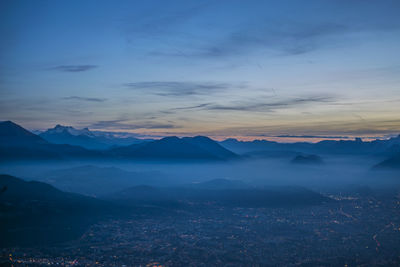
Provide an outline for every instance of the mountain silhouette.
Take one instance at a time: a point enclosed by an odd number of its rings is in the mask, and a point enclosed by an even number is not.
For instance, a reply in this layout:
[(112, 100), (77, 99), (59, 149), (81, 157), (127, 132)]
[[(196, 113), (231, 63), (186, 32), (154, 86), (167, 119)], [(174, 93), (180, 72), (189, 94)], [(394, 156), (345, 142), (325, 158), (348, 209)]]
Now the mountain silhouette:
[(199, 136), (195, 137), (179, 138), (174, 136), (172, 137), (167, 137), (154, 141), (125, 147), (121, 147), (111, 150), (112, 154), (122, 157), (148, 159), (174, 160), (179, 159), (188, 159), (211, 160), (223, 160), (236, 157), (234, 153), (224, 148), (214, 141), (206, 137), (201, 137)]
[(203, 136), (197, 136), (193, 137), (185, 137), (181, 139), (186, 142), (199, 147), (214, 155), (224, 159), (232, 158), (236, 158), (237, 156), (236, 154), (229, 150), (228, 150), (213, 140), (207, 137)]
[(89, 149), (105, 149), (109, 147), (109, 145), (98, 141), (94, 135), (86, 128), (82, 130), (78, 130), (70, 126), (57, 125), (53, 128), (39, 134), (43, 138), (48, 141), (55, 144), (66, 144), (80, 146)]
[[(300, 154), (318, 154), (323, 155), (327, 154), (360, 155), (373, 155), (389, 157), (400, 153), (400, 135), (386, 140), (377, 140), (365, 142), (358, 138), (354, 140), (328, 140), (315, 143), (300, 142), (296, 143), (278, 143), (265, 140), (241, 141), (234, 139), (228, 139), (221, 142), (217, 142), (205, 136), (187, 137), (180, 138), (176, 137), (166, 137), (159, 140), (141, 140), (133, 138), (121, 138), (105, 133), (95, 133), (86, 128), (81, 130), (59, 125), (38, 136), (10, 121), (0, 122), (0, 155), (2, 160), (45, 159), (65, 159), (102, 158), (152, 160), (223, 160), (239, 158), (238, 154), (247, 157), (285, 157)], [(131, 145), (111, 147), (113, 143), (125, 145), (130, 142), (135, 142)], [(51, 142), (60, 143), (71, 143), (69, 144), (55, 144)]]
[(20, 126), (10, 121), (0, 122), (0, 158), (5, 161), (8, 160), (25, 160), (29, 159), (33, 160), (46, 159), (82, 158), (94, 158), (103, 157), (103, 154), (95, 151), (91, 151), (78, 146), (53, 144), (48, 142), (39, 136), (32, 133)]
[(0, 188), (6, 189), (1, 191), (0, 196), (0, 247), (20, 245), (41, 244), (50, 244), (68, 240), (78, 237), (88, 226), (104, 216), (108, 214), (114, 214), (115, 206), (104, 201), (71, 193), (66, 193), (59, 190), (50, 185), (41, 182), (31, 181), (27, 181), (8, 175), (0, 175)]
[(222, 146), (236, 153), (243, 154), (254, 154), (256, 151), (258, 155), (266, 154), (266, 156), (276, 154), (277, 152), (288, 153), (294, 152), (308, 154), (334, 154), (341, 155), (339, 154), (356, 155), (384, 155), (389, 156), (396, 152), (400, 152), (400, 136), (399, 136), (384, 140), (377, 139), (369, 142), (364, 142), (361, 138), (357, 138), (354, 140), (326, 140), (315, 143), (300, 142), (294, 143), (281, 143), (265, 140), (243, 141), (239, 141), (235, 139), (227, 139), (219, 143), (222, 145)]
[(379, 163), (372, 168), (376, 169), (385, 169), (400, 170), (400, 153), (398, 153), (398, 154), (387, 159)]
[(0, 123), (0, 145), (11, 146), (11, 145), (16, 146), (23, 146), (31, 144), (46, 144), (47, 142), (43, 139), (11, 121), (4, 121)]
[(99, 167), (91, 165), (84, 165), (70, 168), (66, 168), (48, 171), (41, 174), (36, 179), (50, 184), (67, 192), (73, 192), (85, 195), (95, 196), (99, 196), (113, 193), (132, 186), (147, 184), (164, 184), (167, 182), (164, 175), (159, 172), (137, 172), (127, 171), (114, 167)]
[(88, 149), (103, 150), (110, 148), (114, 146), (125, 146), (135, 144), (151, 141), (150, 139), (140, 139), (128, 136), (121, 136), (116, 133), (105, 132), (97, 131), (92, 131), (87, 128), (81, 129), (77, 129), (71, 126), (56, 125), (55, 127), (47, 130), (39, 134), (43, 138), (48, 141), (55, 144), (66, 144), (84, 147), (84, 148)]
[[(0, 126), (1, 139), (0, 146), (0, 156), (5, 160), (44, 159), (69, 159), (73, 158), (77, 159), (88, 158), (120, 158), (127, 159), (131, 158), (145, 160), (192, 160), (196, 159), (201, 160), (223, 160), (237, 158), (236, 154), (224, 148), (216, 142), (209, 138), (200, 136), (183, 138), (173, 137), (168, 137), (158, 140), (151, 141), (147, 140), (141, 143), (128, 146), (112, 148), (108, 150), (100, 150), (102, 151), (90, 150), (76, 145), (60, 144), (53, 144), (30, 132), (15, 123), (9, 122), (3, 122)], [(83, 138), (83, 135), (72, 135), (80, 131), (70, 127), (59, 126), (42, 135), (51, 140), (50, 135), (56, 134), (60, 137), (77, 138)], [(85, 138), (89, 138), (87, 134)], [(78, 142), (76, 138), (74, 142)]]

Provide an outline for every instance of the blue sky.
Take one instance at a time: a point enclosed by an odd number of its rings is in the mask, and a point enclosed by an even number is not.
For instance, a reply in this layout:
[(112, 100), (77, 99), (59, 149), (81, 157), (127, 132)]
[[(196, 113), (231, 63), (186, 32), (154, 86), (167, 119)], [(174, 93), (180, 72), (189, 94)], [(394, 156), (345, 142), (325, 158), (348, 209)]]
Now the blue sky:
[(103, 1), (3, 1), (0, 7), (0, 120), (12, 120), (30, 129), (45, 129), (59, 123), (79, 127), (111, 131), (124, 131), (155, 136), (205, 134), (215, 137), (263, 138), (282, 135), (349, 136), (382, 136), (400, 133), (400, 1), (394, 1)]

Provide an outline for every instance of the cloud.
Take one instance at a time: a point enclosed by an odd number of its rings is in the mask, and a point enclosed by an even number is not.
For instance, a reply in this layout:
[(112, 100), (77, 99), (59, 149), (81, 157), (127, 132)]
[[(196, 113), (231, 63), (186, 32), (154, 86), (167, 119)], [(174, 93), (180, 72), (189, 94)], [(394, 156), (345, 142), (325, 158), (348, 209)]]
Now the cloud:
[(201, 104), (192, 106), (181, 107), (170, 109), (173, 110), (184, 110), (199, 109), (204, 108), (208, 106), (212, 105), (212, 103), (205, 103)]
[(244, 24), (215, 40), (211, 40), (206, 44), (195, 40), (190, 44), (180, 49), (174, 48), (174, 51), (152, 51), (148, 55), (159, 56), (213, 58), (217, 58), (235, 56), (250, 53), (256, 50), (268, 50), (283, 55), (297, 55), (307, 53), (318, 49), (329, 44), (328, 37), (349, 32), (352, 30), (349, 26), (337, 23), (321, 23), (307, 24), (299, 22), (283, 22), (263, 21), (255, 25), (251, 24)]
[(90, 124), (90, 128), (101, 129), (115, 129), (126, 130), (147, 129), (171, 129), (180, 128), (180, 126), (170, 123), (162, 123), (150, 121), (138, 122), (130, 123), (126, 120), (107, 120), (105, 121), (100, 121), (96, 122), (91, 125)]
[(124, 19), (125, 25), (124, 31), (126, 35), (126, 39), (128, 43), (132, 43), (136, 41), (140, 38), (148, 39), (159, 38), (162, 36), (179, 35), (188, 35), (181, 32), (178, 35), (176, 28), (187, 23), (198, 15), (208, 7), (211, 4), (207, 2), (196, 3), (192, 6), (191, 3), (186, 3), (178, 6), (170, 4), (166, 2), (161, 2), (156, 5), (150, 5), (150, 8), (142, 10), (139, 14), (135, 14), (131, 17)]
[(72, 96), (68, 96), (70, 97), (64, 97), (61, 99), (66, 100), (75, 100), (79, 101), (96, 102), (104, 102), (108, 99), (102, 98), (86, 97)]
[(204, 106), (205, 109), (212, 110), (216, 110), (239, 111), (255, 111), (272, 112), (276, 109), (291, 107), (307, 104), (314, 103), (328, 103), (333, 102), (336, 98), (329, 96), (311, 96), (307, 97), (288, 99), (272, 102), (265, 102), (257, 100), (255, 101), (239, 102), (228, 105), (223, 105), (217, 104)]
[[(245, 55), (261, 51), (283, 56), (304, 54), (327, 47), (337, 46), (338, 44), (348, 42), (346, 35), (353, 34), (361, 41), (360, 33), (393, 32), (399, 30), (399, 20), (395, 11), (399, 4), (376, 4), (373, 0), (370, 4), (360, 5), (355, 1), (337, 2), (322, 6), (313, 2), (288, 4), (280, 3), (271, 4), (264, 1), (258, 4), (256, 8), (247, 5), (237, 17), (225, 15), (225, 12), (234, 14), (242, 5), (234, 3), (227, 8), (232, 12), (226, 12), (226, 5), (214, 3), (213, 7), (208, 12), (218, 10), (224, 12), (220, 17), (207, 17), (207, 21), (197, 21), (195, 29), (200, 29), (200, 34), (190, 28), (178, 27), (173, 34), (168, 35), (168, 44), (154, 49), (147, 55), (154, 56), (159, 56), (209, 58), (217, 58)], [(289, 18), (280, 12), (291, 10)], [(222, 23), (223, 19), (231, 20), (229, 25)], [(183, 38), (179, 35), (186, 31), (188, 37)], [(208, 35), (203, 34), (202, 29), (208, 31)], [(174, 45), (167, 45), (172, 41), (175, 41)], [(297, 8), (298, 12), (291, 12)], [(381, 17), (380, 14), (387, 14)]]
[(271, 136), (274, 137), (291, 138), (312, 138), (329, 139), (347, 139), (351, 137), (345, 136), (329, 136), (311, 135), (278, 135), (276, 136)]
[[(227, 83), (203, 82), (189, 82), (167, 81), (151, 81), (147, 82), (139, 82), (125, 83), (124, 86), (135, 90), (140, 90), (161, 96), (180, 96), (201, 95), (208, 94), (212, 92), (222, 91), (234, 87), (234, 85)], [(238, 86), (243, 86), (242, 84)]]
[(348, 27), (339, 24), (331, 23), (312, 25), (305, 25), (301, 23), (285, 23), (278, 25), (269, 23), (263, 27), (247, 28), (234, 32), (228, 36), (220, 43), (208, 48), (206, 51), (206, 55), (213, 56), (220, 56), (229, 55), (235, 53), (241, 53), (256, 48), (260, 48), (276, 50), (283, 52), (285, 54), (296, 55), (306, 53), (316, 49), (322, 45), (321, 40), (322, 38), (347, 31)]
[(370, 120), (368, 125), (361, 121), (357, 120), (348, 120), (346, 117), (341, 120), (329, 120), (327, 119), (319, 121), (309, 122), (304, 121), (297, 123), (288, 123), (282, 122), (266, 125), (239, 127), (229, 127), (212, 132), (206, 133), (209, 135), (232, 136), (260, 136), (271, 137), (283, 135), (286, 133), (290, 133), (294, 136), (308, 135), (311, 136), (347, 136), (350, 138), (356, 136), (368, 136), (389, 134), (398, 135), (400, 127), (400, 120), (396, 119), (392, 120), (388, 120), (378, 119)]
[(98, 67), (97, 65), (60, 65), (48, 69), (53, 70), (65, 72), (82, 72), (86, 71), (91, 70)]

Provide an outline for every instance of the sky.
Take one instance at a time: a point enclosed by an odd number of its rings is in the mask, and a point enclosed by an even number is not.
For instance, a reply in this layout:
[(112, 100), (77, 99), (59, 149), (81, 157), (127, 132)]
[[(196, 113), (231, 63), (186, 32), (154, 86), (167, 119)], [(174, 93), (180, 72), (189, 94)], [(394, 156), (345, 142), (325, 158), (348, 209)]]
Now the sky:
[(219, 139), (234, 137), (242, 139), (322, 138), (391, 136), (400, 133), (400, 1), (337, 0), (333, 1), (237, 1), (233, 0), (203, 1), (122, 1), (84, 1), (70, 0), (38, 1), (0, 0), (0, 120), (11, 120), (31, 130), (52, 128), (57, 124), (70, 125), (79, 128), (88, 127), (94, 130), (131, 132), (142, 136), (193, 135), (206, 135)]

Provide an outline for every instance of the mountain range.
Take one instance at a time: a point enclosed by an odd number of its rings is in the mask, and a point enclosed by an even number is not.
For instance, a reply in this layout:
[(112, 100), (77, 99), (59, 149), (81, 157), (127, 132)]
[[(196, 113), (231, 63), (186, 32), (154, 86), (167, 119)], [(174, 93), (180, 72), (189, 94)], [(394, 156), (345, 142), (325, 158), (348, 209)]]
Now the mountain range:
[(208, 137), (200, 136), (179, 138), (174, 136), (172, 137), (166, 137), (162, 139), (150, 142), (133, 145), (124, 147), (120, 147), (110, 150), (113, 155), (126, 158), (149, 159), (185, 159), (190, 160), (194, 159), (203, 160), (221, 160), (237, 158), (238, 156), (234, 153), (226, 149)]
[[(76, 145), (52, 143), (41, 136), (36, 135), (16, 124), (10, 121), (0, 122), (0, 159), (5, 160), (52, 159), (116, 159), (157, 160), (226, 160), (239, 157), (236, 154), (226, 149), (216, 142), (207, 137), (200, 136), (183, 138), (173, 137), (166, 137), (159, 140), (147, 140), (140, 143), (127, 146), (113, 147), (100, 150), (89, 149)], [(88, 130), (83, 130), (88, 134), (84, 135), (81, 131), (76, 131), (72, 128), (59, 126), (44, 134), (44, 136), (74, 136), (75, 141), (89, 138)]]
[(51, 143), (58, 144), (66, 144), (80, 146), (89, 149), (102, 150), (107, 149), (113, 146), (123, 146), (141, 143), (147, 141), (151, 141), (151, 139), (140, 139), (132, 137), (120, 137), (115, 134), (106, 132), (96, 131), (91, 131), (87, 128), (81, 129), (76, 129), (70, 126), (55, 125), (55, 127), (47, 130), (39, 134), (39, 136)]
[(287, 154), (291, 154), (295, 153), (299, 154), (303, 153), (310, 154), (330, 154), (365, 155), (392, 156), (400, 152), (400, 135), (386, 140), (381, 140), (377, 139), (369, 142), (363, 142), (359, 137), (354, 140), (326, 140), (315, 143), (300, 142), (296, 143), (282, 143), (265, 140), (241, 141), (234, 139), (227, 139), (219, 143), (227, 149), (239, 154), (246, 154), (250, 156), (254, 155), (259, 155), (263, 153), (267, 155), (273, 154), (278, 152)]
[(32, 159), (36, 160), (43, 159), (87, 158), (95, 158), (101, 156), (98, 152), (88, 150), (78, 146), (55, 144), (48, 142), (41, 137), (32, 133), (20, 126), (10, 121), (6, 121), (4, 122), (0, 122), (0, 158), (2, 161), (13, 160), (27, 160)]
[[(400, 135), (386, 140), (376, 140), (369, 142), (363, 142), (359, 137), (355, 140), (328, 140), (315, 143), (281, 143), (264, 140), (244, 141), (239, 141), (235, 139), (228, 139), (221, 142), (217, 142), (205, 136), (187, 137), (180, 138), (175, 136), (154, 140), (129, 139), (122, 142), (137, 142), (129, 145), (119, 146), (115, 145), (116, 138), (92, 132), (88, 129), (77, 130), (71, 127), (58, 126), (43, 133), (39, 136), (10, 121), (0, 122), (0, 160), (55, 159), (113, 159), (136, 160), (199, 160), (203, 161), (218, 160), (228, 160), (253, 157), (269, 157), (310, 154), (324, 155), (328, 154), (339, 155), (366, 155), (389, 159), (395, 157), (386, 165), (395, 168), (399, 167), (396, 155), (400, 154)], [(86, 147), (77, 145), (84, 142)], [(114, 144), (108, 143), (103, 140), (108, 140)]]

